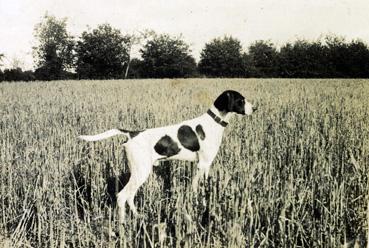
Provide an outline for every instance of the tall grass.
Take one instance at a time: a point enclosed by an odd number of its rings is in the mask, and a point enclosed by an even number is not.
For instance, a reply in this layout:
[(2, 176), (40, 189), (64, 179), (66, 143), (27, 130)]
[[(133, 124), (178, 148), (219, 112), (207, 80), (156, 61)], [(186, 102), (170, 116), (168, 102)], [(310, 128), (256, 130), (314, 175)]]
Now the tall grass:
[[(369, 80), (288, 80), (189, 79), (184, 80), (90, 81), (73, 81), (21, 83), (4, 83), (0, 85), (0, 245), (44, 247), (333, 247), (357, 245), (363, 247), (367, 245), (368, 226), (369, 112)], [(124, 138), (118, 137), (95, 143), (88, 143), (77, 140), (77, 135), (96, 133), (115, 127), (137, 130), (178, 122), (204, 113), (218, 94), (229, 88), (237, 90), (260, 107), (252, 117), (236, 117), (226, 129), (220, 151), (211, 168), (210, 177), (195, 195), (191, 189), (191, 179), (196, 168), (192, 163), (180, 161), (166, 162), (157, 167), (137, 195), (135, 201), (142, 216), (136, 218), (129, 214), (125, 225), (118, 225), (114, 194), (122, 185), (118, 179), (128, 168), (122, 144)]]

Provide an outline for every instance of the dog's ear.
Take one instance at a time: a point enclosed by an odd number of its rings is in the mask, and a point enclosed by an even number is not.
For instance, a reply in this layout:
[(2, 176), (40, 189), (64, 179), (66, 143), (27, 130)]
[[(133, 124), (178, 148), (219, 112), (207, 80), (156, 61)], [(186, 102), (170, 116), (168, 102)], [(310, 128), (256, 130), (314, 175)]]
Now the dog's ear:
[(233, 93), (230, 91), (225, 91), (215, 100), (214, 105), (220, 112), (231, 112), (233, 111), (234, 99)]
[(233, 94), (232, 94), (229, 92), (226, 93), (227, 97), (228, 106), (226, 110), (228, 111), (226, 112), (232, 112), (234, 107), (234, 99)]
[(217, 97), (217, 98), (214, 103), (214, 106), (219, 110), (217, 111), (224, 112), (228, 112), (229, 104), (230, 93), (226, 91)]

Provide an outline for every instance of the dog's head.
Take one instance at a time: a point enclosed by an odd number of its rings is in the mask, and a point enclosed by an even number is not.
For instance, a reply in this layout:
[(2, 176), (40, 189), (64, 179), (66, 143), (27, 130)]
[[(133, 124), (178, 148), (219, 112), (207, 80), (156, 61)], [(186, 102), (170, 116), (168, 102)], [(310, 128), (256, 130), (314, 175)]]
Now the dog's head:
[(226, 90), (228, 91), (225, 91), (215, 100), (214, 105), (218, 110), (219, 111), (223, 113), (229, 113), (231, 112), (244, 115), (251, 115), (257, 108), (247, 101), (245, 99), (239, 92), (231, 90)]

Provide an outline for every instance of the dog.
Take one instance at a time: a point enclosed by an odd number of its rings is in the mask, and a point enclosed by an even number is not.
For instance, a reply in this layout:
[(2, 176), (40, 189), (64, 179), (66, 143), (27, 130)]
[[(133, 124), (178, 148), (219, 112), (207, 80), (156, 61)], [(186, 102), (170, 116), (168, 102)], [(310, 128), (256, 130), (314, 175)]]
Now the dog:
[(175, 160), (198, 161), (197, 168), (197, 173), (193, 179), (192, 184), (192, 188), (196, 193), (199, 179), (203, 177), (208, 177), (210, 167), (220, 147), (224, 130), (232, 116), (235, 114), (246, 115), (251, 115), (257, 108), (247, 101), (238, 91), (228, 90), (218, 96), (208, 111), (204, 114), (196, 118), (173, 125), (148, 129), (140, 131), (131, 131), (123, 129), (112, 129), (96, 135), (81, 135), (79, 138), (86, 141), (97, 141), (117, 135), (125, 135), (128, 139), (124, 144), (131, 174), (129, 181), (121, 191), (117, 195), (119, 220), (122, 224), (125, 218), (125, 203), (127, 202), (134, 215), (138, 215), (134, 200), (135, 195), (141, 185), (147, 180), (154, 165), (158, 165), (161, 160)]

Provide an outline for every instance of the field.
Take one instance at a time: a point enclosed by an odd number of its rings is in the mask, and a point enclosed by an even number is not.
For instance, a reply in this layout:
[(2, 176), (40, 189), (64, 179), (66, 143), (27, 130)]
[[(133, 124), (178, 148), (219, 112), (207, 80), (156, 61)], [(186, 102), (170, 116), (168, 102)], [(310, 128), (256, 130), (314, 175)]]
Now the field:
[[(201, 79), (110, 81), (72, 81), (20, 83), (0, 83), (0, 246), (27, 247), (342, 247), (366, 247), (368, 242), (369, 203), (369, 80), (355, 80)], [(76, 138), (79, 134), (91, 134), (117, 127), (135, 130), (170, 124), (198, 116), (206, 111), (215, 97), (226, 89), (234, 89), (241, 92), (249, 101), (258, 104), (259, 110), (252, 116), (236, 116), (225, 131), (222, 145), (210, 171), (210, 178), (202, 184), (197, 194), (192, 193), (191, 180), (196, 168), (193, 163), (180, 161), (166, 162), (155, 168), (148, 181), (140, 188), (135, 201), (141, 216), (136, 218), (127, 210), (127, 222), (123, 225), (118, 225), (115, 201), (115, 192), (127, 178), (128, 169), (122, 144), (125, 138), (115, 137), (101, 142), (91, 143), (81, 141)]]

